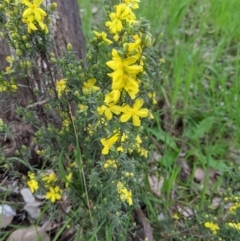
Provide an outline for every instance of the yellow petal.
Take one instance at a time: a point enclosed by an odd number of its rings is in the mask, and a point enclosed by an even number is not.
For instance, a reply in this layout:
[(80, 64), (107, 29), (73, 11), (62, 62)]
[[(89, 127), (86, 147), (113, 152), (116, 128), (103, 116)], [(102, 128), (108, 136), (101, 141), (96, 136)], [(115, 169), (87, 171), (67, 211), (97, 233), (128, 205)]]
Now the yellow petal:
[(111, 61), (106, 62), (106, 65), (113, 70), (115, 70), (119, 68), (119, 63), (115, 61), (111, 60)]
[(120, 121), (122, 122), (126, 122), (132, 117), (130, 116), (132, 115), (128, 114), (124, 113), (126, 114), (122, 114), (120, 118)]
[(38, 21), (42, 21), (42, 19), (41, 15), (36, 8), (35, 10), (34, 8), (33, 12), (35, 16), (35, 19)]
[(41, 16), (45, 17), (47, 15), (45, 11), (43, 9), (39, 8), (37, 8), (37, 10)]
[(112, 118), (112, 113), (109, 108), (106, 108), (104, 113), (107, 119), (107, 120), (111, 120)]
[(37, 30), (37, 28), (31, 21), (28, 25), (31, 30)]
[(101, 115), (103, 114), (107, 107), (103, 105), (97, 108), (97, 113)]
[(110, 107), (111, 110), (114, 114), (119, 115), (122, 111), (122, 107), (120, 106), (115, 105)]
[(138, 111), (137, 114), (139, 117), (147, 117), (149, 112), (148, 109), (142, 109)]
[(139, 73), (143, 71), (143, 67), (139, 65), (135, 65), (131, 66), (127, 66), (125, 67), (124, 65), (124, 70), (130, 74), (134, 74), (134, 75)]
[(34, 0), (33, 3), (35, 6), (40, 6), (38, 5), (42, 4), (43, 0)]
[(103, 156), (104, 155), (107, 155), (109, 152), (109, 148), (106, 146), (105, 146), (102, 151)]
[(45, 24), (41, 21), (38, 22), (38, 23), (40, 26), (43, 31), (45, 28)]
[(27, 17), (33, 13), (33, 11), (31, 8), (27, 8), (23, 13), (22, 17), (25, 18), (29, 18)]
[(143, 103), (143, 100), (141, 99), (137, 99), (134, 104), (133, 107), (134, 110), (138, 110), (142, 107)]
[(141, 122), (138, 116), (137, 115), (133, 115), (132, 118), (134, 127), (135, 126), (140, 126), (141, 124)]

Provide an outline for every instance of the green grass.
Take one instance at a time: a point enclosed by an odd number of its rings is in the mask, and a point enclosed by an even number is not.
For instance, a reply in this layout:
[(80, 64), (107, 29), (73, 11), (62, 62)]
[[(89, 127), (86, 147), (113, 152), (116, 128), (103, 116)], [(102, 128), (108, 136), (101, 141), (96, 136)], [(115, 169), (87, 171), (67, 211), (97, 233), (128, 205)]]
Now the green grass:
[[(221, 190), (222, 179), (209, 185), (209, 181), (205, 177), (203, 189), (193, 183), (194, 171), (197, 167), (203, 168), (206, 173), (212, 168), (222, 172), (222, 175), (229, 175), (229, 166), (240, 164), (240, 158), (234, 153), (239, 151), (240, 131), (240, 102), (239, 97), (240, 83), (239, 79), (240, 73), (240, 37), (239, 18), (240, 0), (227, 1), (223, 0), (214, 1), (204, 0), (200, 1), (188, 0), (142, 0), (138, 15), (150, 20), (152, 33), (155, 40), (153, 58), (157, 61), (163, 57), (167, 62), (162, 66), (160, 78), (156, 80), (158, 87), (157, 94), (162, 103), (168, 103), (167, 108), (157, 110), (155, 115), (159, 123), (150, 128), (150, 133), (164, 148), (163, 158), (158, 161), (159, 175), (165, 177), (163, 196), (166, 201), (163, 206), (165, 210), (179, 202), (189, 205), (189, 200), (194, 200), (194, 205), (199, 204), (201, 211), (209, 200), (216, 194), (227, 189), (227, 185)], [(89, 1), (79, 0), (82, 9), (83, 29), (87, 39), (91, 37), (92, 28), (97, 27), (95, 18), (91, 13), (92, 6), (98, 6), (97, 17), (103, 16), (103, 1)], [(177, 175), (179, 171), (177, 166), (178, 156), (182, 152), (186, 152), (185, 159), (192, 169), (189, 180), (184, 183), (179, 183)], [(152, 223), (158, 223), (155, 212), (161, 212), (161, 208), (155, 208), (162, 206), (158, 204), (153, 196), (144, 200), (148, 207), (150, 217), (153, 217)], [(180, 119), (183, 124), (183, 132), (175, 126)], [(177, 194), (176, 201), (172, 200), (171, 194), (174, 190)], [(164, 123), (164, 118), (158, 118), (168, 116), (168, 122)], [(164, 37), (159, 37), (162, 32)]]

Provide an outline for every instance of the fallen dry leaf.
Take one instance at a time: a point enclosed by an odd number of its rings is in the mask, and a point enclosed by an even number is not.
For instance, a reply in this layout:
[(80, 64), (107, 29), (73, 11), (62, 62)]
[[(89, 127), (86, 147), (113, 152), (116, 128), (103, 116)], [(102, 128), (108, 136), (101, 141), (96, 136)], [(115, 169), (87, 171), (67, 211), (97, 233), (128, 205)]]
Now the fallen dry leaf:
[(32, 203), (28, 203), (22, 208), (26, 211), (27, 211), (30, 216), (35, 219), (38, 219), (41, 213), (41, 211), (39, 207), (42, 203), (40, 202), (34, 202)]
[(50, 231), (62, 225), (61, 223), (57, 223), (53, 221), (47, 220), (42, 224), (44, 225), (41, 226), (44, 231)]
[(164, 180), (164, 178), (163, 177), (151, 176), (149, 174), (148, 178), (149, 184), (152, 191), (156, 196), (160, 197), (161, 195), (161, 191), (163, 186)]
[(41, 211), (39, 207), (42, 203), (35, 200), (35, 198), (31, 192), (29, 188), (23, 188), (20, 192), (23, 198), (26, 203), (26, 205), (22, 208), (26, 211), (27, 211), (30, 216), (35, 219), (38, 219), (41, 213)]
[(194, 180), (198, 183), (202, 183), (203, 182), (205, 177), (205, 173), (203, 169), (201, 168), (196, 168), (194, 175)]
[(13, 218), (16, 214), (15, 210), (13, 210), (9, 205), (3, 204), (5, 205), (0, 205), (0, 229), (3, 228), (7, 227), (10, 223), (11, 224)]
[(33, 226), (26, 228), (22, 228), (14, 231), (8, 238), (6, 241), (40, 241), (38, 240), (45, 241), (50, 241), (50, 238), (48, 234), (40, 227), (34, 226)]
[(192, 218), (194, 214), (194, 213), (193, 209), (192, 209), (188, 207), (177, 206), (177, 208), (176, 206), (178, 212), (182, 215), (187, 218)]
[(152, 228), (150, 224), (146, 218), (141, 208), (138, 208), (134, 210), (136, 215), (136, 220), (138, 224), (139, 224), (141, 228), (137, 231), (136, 232), (135, 237), (131, 240), (134, 241), (140, 241), (144, 240), (153, 241), (154, 239), (153, 240)]
[(221, 203), (223, 201), (222, 198), (218, 197), (214, 197), (212, 200), (212, 207), (217, 208)]
[(31, 192), (29, 188), (23, 188), (20, 192), (23, 198), (26, 203), (33, 203), (35, 200), (35, 198)]

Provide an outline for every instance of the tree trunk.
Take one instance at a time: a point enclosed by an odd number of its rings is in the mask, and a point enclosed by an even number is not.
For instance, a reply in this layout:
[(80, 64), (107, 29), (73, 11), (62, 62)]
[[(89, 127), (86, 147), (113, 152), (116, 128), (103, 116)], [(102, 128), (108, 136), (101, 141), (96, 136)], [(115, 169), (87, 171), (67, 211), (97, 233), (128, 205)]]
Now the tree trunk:
[(6, 57), (6, 56), (10, 55), (10, 50), (8, 45), (6, 41), (7, 40), (5, 40), (0, 37), (0, 71), (3, 70), (7, 67), (7, 63), (5, 59)]
[(75, 51), (77, 57), (81, 59), (85, 57), (85, 53), (84, 38), (81, 26), (81, 22), (79, 8), (77, 1), (78, 0), (68, 0), (70, 1), (63, 0), (59, 0), (58, 3), (58, 16), (56, 21), (55, 38), (56, 46), (58, 53), (64, 52), (68, 43), (71, 43), (73, 47), (73, 51)]
[[(16, 76), (18, 85), (18, 89), (16, 93), (8, 93), (0, 92), (0, 116), (9, 127), (13, 135), (5, 136), (0, 135), (0, 144), (6, 157), (15, 156), (17, 151), (24, 145), (29, 148), (29, 152), (32, 158), (29, 161), (31, 165), (36, 165), (39, 161), (36, 154), (36, 147), (33, 142), (33, 138), (35, 130), (29, 123), (24, 123), (19, 116), (16, 115), (15, 108), (20, 106), (24, 107), (28, 106), (30, 101), (35, 102), (33, 91), (29, 86), (28, 80)], [(65, 52), (68, 43), (72, 43), (73, 50), (76, 55), (77, 59), (83, 59), (85, 56), (84, 38), (81, 26), (80, 12), (77, 0), (58, 0), (57, 3), (58, 4), (56, 17), (52, 21), (52, 26), (55, 45), (52, 51), (56, 53), (57, 56), (61, 56)], [(6, 56), (11, 55), (11, 51), (6, 41), (6, 40), (0, 38), (0, 71), (5, 69), (7, 67)], [(41, 82), (41, 76), (36, 72), (35, 80)], [(21, 166), (22, 171), (26, 171), (27, 169)], [(41, 112), (37, 117), (41, 118)], [(16, 165), (18, 169), (20, 165)]]

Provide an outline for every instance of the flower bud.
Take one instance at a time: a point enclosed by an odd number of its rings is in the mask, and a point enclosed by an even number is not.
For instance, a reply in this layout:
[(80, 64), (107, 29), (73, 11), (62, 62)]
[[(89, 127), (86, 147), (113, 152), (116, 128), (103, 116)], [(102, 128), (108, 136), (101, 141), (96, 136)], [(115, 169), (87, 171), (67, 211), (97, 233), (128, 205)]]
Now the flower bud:
[(51, 63), (56, 64), (57, 62), (57, 60), (56, 59), (52, 57), (51, 59), (50, 57)]
[(69, 42), (67, 45), (67, 49), (68, 51), (72, 51), (72, 46)]
[(145, 33), (142, 37), (142, 39), (144, 46), (149, 47), (152, 45), (152, 40), (150, 35), (146, 34)]
[(57, 3), (55, 2), (53, 2), (50, 6), (50, 11), (55, 11), (57, 7)]
[(69, 65), (68, 63), (68, 68), (71, 69), (75, 68), (74, 67), (74, 65), (70, 63)]
[(128, 44), (124, 44), (123, 47), (124, 52), (127, 53), (128, 52), (129, 46)]
[(98, 64), (94, 64), (92, 67), (92, 70), (97, 70), (99, 68)]
[(12, 39), (17, 40), (18, 38), (18, 34), (15, 32), (11, 33), (11, 35)]
[(20, 61), (20, 67), (23, 68), (25, 67), (25, 65), (23, 61)]
[[(49, 18), (47, 17), (45, 21), (47, 25), (51, 23), (51, 18)], [(47, 30), (46, 28), (45, 30)]]
[(26, 45), (26, 48), (31, 48), (33, 46), (29, 43), (26, 43), (25, 47)]
[(70, 77), (71, 76), (71, 72), (69, 71), (66, 72), (66, 77)]
[(26, 68), (30, 68), (31, 66), (31, 65), (30, 61), (26, 61), (25, 64)]
[(22, 145), (21, 149), (22, 147), (22, 150), (27, 150), (27, 147), (24, 145)]
[(27, 35), (23, 35), (22, 38), (23, 41), (26, 41), (28, 39)]
[(117, 51), (120, 57), (123, 58), (124, 58), (124, 54), (123, 51), (119, 50), (120, 51)]
[(74, 77), (76, 75), (76, 71), (74, 70), (72, 70), (71, 73)]
[(22, 50), (18, 49), (16, 49), (16, 54), (17, 56), (21, 56), (23, 54)]

